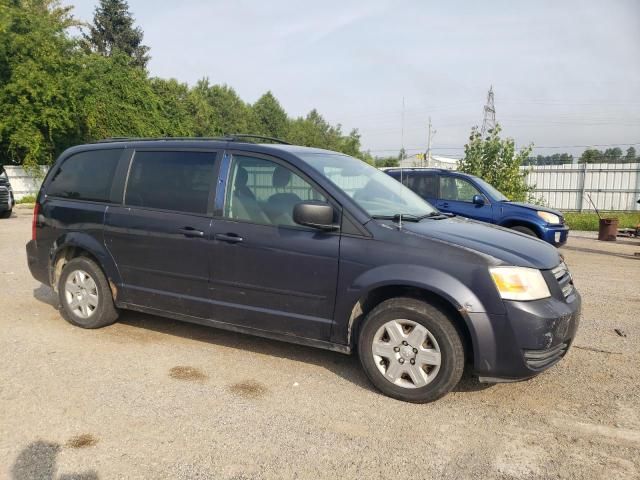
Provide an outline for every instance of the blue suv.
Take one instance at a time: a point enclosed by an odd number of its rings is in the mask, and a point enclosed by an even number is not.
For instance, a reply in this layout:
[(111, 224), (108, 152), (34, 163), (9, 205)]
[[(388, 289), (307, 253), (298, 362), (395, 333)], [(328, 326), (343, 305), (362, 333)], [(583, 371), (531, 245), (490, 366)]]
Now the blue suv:
[(475, 176), (449, 170), (428, 168), (393, 168), (385, 170), (387, 174), (400, 181), (408, 187), (441, 211), (509, 228), (522, 233), (537, 237), (559, 248), (567, 242), (569, 230), (560, 211), (527, 203), (511, 201), (495, 188), (480, 178)]

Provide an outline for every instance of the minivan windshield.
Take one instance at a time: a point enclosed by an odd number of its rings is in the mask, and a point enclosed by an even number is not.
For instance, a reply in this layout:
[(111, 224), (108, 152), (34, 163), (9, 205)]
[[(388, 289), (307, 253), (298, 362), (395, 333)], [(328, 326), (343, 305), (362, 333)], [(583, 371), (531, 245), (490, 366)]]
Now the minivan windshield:
[(297, 153), (305, 161), (347, 194), (370, 215), (375, 218), (387, 218), (391, 219), (403, 215), (419, 218), (437, 215), (437, 210), (412, 191), (390, 176), (374, 167), (358, 159), (342, 154), (334, 154), (326, 152), (318, 153), (305, 153)]

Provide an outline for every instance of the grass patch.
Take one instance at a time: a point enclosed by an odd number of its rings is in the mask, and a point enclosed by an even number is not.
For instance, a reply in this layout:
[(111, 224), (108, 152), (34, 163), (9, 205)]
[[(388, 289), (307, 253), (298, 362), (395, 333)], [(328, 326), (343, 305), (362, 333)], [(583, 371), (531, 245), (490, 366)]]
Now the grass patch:
[[(599, 216), (594, 212), (563, 212), (567, 224), (572, 230), (587, 231), (598, 231), (599, 227)], [(620, 221), (618, 228), (635, 228), (640, 222), (640, 212), (600, 212), (601, 218), (616, 218)]]
[(25, 195), (25, 196), (21, 198), (22, 199), (16, 201), (16, 204), (34, 204), (36, 200), (36, 195)]

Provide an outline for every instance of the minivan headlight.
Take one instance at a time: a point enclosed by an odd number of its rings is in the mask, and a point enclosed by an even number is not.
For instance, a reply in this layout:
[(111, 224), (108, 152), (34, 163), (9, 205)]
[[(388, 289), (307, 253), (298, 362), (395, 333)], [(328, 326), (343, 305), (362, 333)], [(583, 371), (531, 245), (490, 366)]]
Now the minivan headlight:
[(557, 215), (544, 211), (537, 211), (537, 215), (541, 218), (546, 222), (550, 224), (560, 224), (560, 217)]
[(546, 282), (539, 269), (521, 267), (492, 267), (489, 269), (492, 278), (502, 298), (506, 300), (536, 300), (550, 297), (550, 293)]

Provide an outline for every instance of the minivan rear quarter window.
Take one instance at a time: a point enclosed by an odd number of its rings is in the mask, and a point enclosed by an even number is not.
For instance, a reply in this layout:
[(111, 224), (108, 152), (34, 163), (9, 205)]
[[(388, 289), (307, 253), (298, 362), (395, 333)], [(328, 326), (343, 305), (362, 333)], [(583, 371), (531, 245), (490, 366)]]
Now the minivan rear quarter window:
[(78, 153), (66, 159), (51, 180), (47, 189), (47, 195), (73, 199), (107, 202), (109, 198), (114, 174), (123, 149), (106, 149), (104, 150), (94, 150)]
[(125, 205), (201, 214), (205, 214), (207, 210), (208, 199), (214, 179), (215, 152), (180, 151), (137, 151), (134, 156), (127, 182)]

